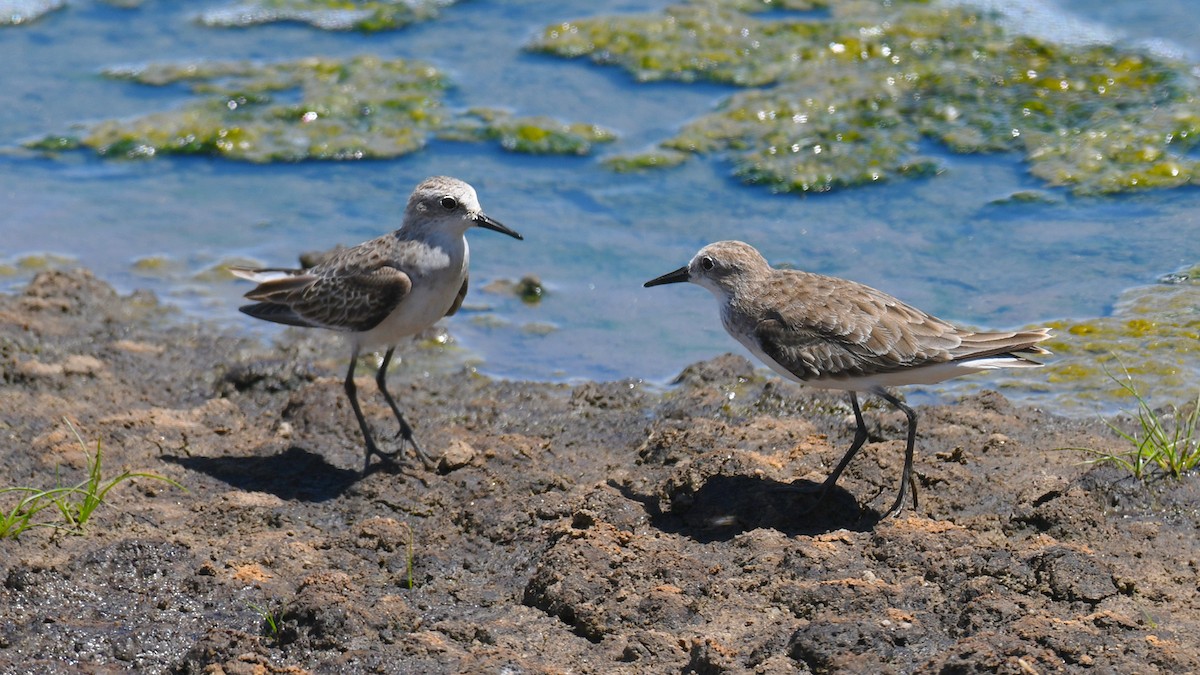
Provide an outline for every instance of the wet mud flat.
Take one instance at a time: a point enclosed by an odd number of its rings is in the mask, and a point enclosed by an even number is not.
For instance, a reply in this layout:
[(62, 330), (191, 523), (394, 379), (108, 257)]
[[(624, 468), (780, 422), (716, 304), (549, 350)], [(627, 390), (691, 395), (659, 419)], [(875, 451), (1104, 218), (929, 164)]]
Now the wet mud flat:
[[(853, 416), (845, 397), (802, 389), (756, 371), (744, 357), (726, 355), (690, 367), (665, 391), (630, 380), (574, 385), (499, 381), (433, 364), (437, 357), (414, 347), (391, 376), (392, 389), (439, 469), (375, 464), (364, 476), (362, 442), (342, 389), (345, 352), (330, 335), (298, 333), (273, 346), (182, 320), (147, 294), (121, 296), (86, 272), (46, 272), (17, 293), (0, 296), (0, 487), (75, 484), (99, 443), (106, 477), (127, 469), (168, 476), (188, 489), (140, 478), (115, 487), (81, 536), (41, 527), (0, 542), (0, 673), (113, 672), (711, 673), (732, 672), (1188, 672), (1200, 670), (1200, 477), (1142, 485), (1108, 468), (1089, 468), (1063, 447), (1117, 447), (1120, 442), (1100, 421), (1064, 419), (987, 393), (921, 409), (916, 473), (921, 505), (897, 519), (877, 520), (894, 495), (902, 466), (904, 417), (886, 407), (866, 407), (873, 436), (825, 503), (807, 513), (813, 493), (853, 437)], [(359, 371), (364, 411), (383, 442), (395, 424), (365, 368)]]

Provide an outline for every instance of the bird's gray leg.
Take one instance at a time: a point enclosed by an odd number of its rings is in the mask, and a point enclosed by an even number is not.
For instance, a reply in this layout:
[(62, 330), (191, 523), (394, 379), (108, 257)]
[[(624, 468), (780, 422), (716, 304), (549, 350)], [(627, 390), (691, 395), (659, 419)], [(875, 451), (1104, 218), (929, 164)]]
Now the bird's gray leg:
[(868, 438), (868, 433), (857, 398), (856, 392), (850, 390), (849, 395), (856, 421), (856, 431), (855, 436), (850, 447), (838, 464), (821, 486), (815, 502), (813, 508), (821, 502), (835, 485), (841, 474)]
[(883, 514), (883, 518), (899, 514), (902, 510), (906, 489), (911, 483), (914, 509), (918, 508), (917, 489), (912, 473), (916, 432), (916, 413), (896, 397), (881, 388), (877, 388), (873, 392), (886, 400), (906, 415), (908, 422), (907, 444), (899, 494), (889, 509)]
[(411, 428), (404, 418), (398, 407), (386, 386), (386, 376), (395, 348), (393, 347), (386, 350), (376, 375), (376, 381), (378, 388), (393, 412), (399, 424), (401, 437), (411, 445), (426, 469), (432, 469), (437, 465), (432, 459), (420, 446), (415, 439)]
[(395, 453), (387, 454), (380, 451), (376, 445), (369, 427), (361, 410), (357, 397), (356, 387), (354, 381), (354, 376), (360, 348), (354, 346), (346, 378), (344, 384), (345, 391), (354, 412), (364, 438), (366, 446), (366, 454), (364, 466), (364, 475), (369, 467), (371, 455), (374, 454), (386, 459), (395, 455)]

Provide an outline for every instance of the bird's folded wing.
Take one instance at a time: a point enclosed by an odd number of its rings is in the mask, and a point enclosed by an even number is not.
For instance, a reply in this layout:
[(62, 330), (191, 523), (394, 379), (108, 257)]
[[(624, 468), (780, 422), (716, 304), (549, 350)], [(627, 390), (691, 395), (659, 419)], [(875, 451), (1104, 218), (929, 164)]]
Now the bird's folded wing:
[(402, 271), (390, 266), (381, 266), (371, 270), (326, 270), (319, 272), (306, 272), (265, 282), (245, 296), (250, 299), (288, 306), (298, 315), (312, 324), (337, 330), (366, 331), (378, 325), (411, 292), (412, 284), (410, 277)]
[(452, 305), (446, 314), (447, 317), (455, 314), (461, 307), (468, 291), (468, 283), (469, 279), (468, 275), (464, 274), (462, 285)]
[(837, 288), (786, 305), (757, 322), (753, 332), (762, 351), (801, 379), (832, 378), (874, 374), (951, 360), (950, 351), (961, 343), (955, 327), (872, 289), (858, 286), (853, 293), (839, 293)]

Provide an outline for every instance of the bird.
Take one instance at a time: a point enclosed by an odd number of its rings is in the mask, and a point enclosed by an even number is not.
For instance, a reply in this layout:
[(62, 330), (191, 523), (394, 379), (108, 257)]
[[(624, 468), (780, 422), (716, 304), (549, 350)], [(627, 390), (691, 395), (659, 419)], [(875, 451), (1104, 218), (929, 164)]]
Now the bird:
[(364, 439), (366, 452), (365, 473), (370, 466), (372, 454), (388, 461), (397, 456), (403, 448), (390, 452), (381, 451), (361, 410), (354, 381), (357, 360), (362, 350), (386, 349), (375, 376), (377, 386), (398, 422), (402, 441), (410, 445), (427, 470), (433, 468), (434, 462), (420, 445), (386, 385), (386, 373), (399, 340), (418, 333), (459, 310), (468, 290), (469, 249), (465, 234), (470, 227), (480, 227), (523, 240), (522, 235), (483, 213), (475, 189), (460, 179), (437, 175), (419, 182), (409, 197), (399, 229), (349, 248), (338, 249), (316, 265), (306, 269), (232, 267), (233, 275), (259, 284), (243, 296), (256, 302), (239, 307), (240, 311), (254, 318), (287, 325), (328, 329), (346, 335), (352, 351), (344, 387)]
[[(869, 436), (858, 401), (858, 393), (874, 393), (899, 410), (907, 417), (907, 445), (898, 496), (881, 518), (899, 514), (904, 507), (906, 487), (912, 480), (917, 413), (886, 388), (914, 384), (931, 384), (962, 375), (1004, 367), (1038, 367), (1044, 364), (1029, 357), (1051, 353), (1037, 343), (1052, 337), (1048, 328), (1014, 331), (979, 332), (957, 327), (869, 286), (854, 281), (797, 270), (772, 268), (755, 247), (740, 241), (719, 241), (702, 247), (686, 266), (646, 282), (643, 287), (689, 282), (710, 290), (720, 302), (720, 318), (726, 331), (768, 367), (788, 379), (814, 387), (848, 391), (857, 426), (851, 446), (821, 486), (816, 503), (824, 498)], [(913, 485), (913, 506), (917, 509), (917, 492)]]

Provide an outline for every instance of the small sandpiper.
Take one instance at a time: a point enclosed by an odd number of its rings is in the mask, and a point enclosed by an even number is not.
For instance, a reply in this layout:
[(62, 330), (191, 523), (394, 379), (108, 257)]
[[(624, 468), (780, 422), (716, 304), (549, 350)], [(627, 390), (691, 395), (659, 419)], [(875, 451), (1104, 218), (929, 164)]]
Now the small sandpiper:
[[(686, 266), (645, 283), (644, 287), (691, 281), (711, 291), (721, 303), (721, 320), (726, 330), (760, 360), (788, 379), (817, 387), (848, 391), (857, 426), (851, 446), (820, 488), (818, 503), (829, 491), (868, 437), (856, 393), (875, 393), (904, 413), (908, 421), (907, 444), (899, 494), (883, 517), (899, 514), (903, 507), (907, 485), (911, 482), (917, 414), (884, 387), (939, 382), (953, 377), (1003, 367), (1037, 367), (1043, 365), (1027, 356), (1050, 354), (1036, 343), (1051, 337), (1047, 328), (1008, 332), (977, 332), (958, 328), (871, 287), (848, 280), (794, 270), (774, 270), (753, 246), (738, 241), (721, 241), (704, 246)], [(913, 504), (917, 508), (917, 494), (914, 485)]]
[(399, 230), (336, 253), (309, 269), (230, 269), (234, 275), (260, 284), (244, 296), (257, 302), (240, 307), (242, 312), (259, 319), (295, 326), (325, 328), (347, 334), (352, 351), (344, 387), (366, 443), (366, 472), (373, 454), (385, 459), (397, 456), (399, 450), (388, 453), (379, 450), (359, 405), (353, 376), (360, 351), (387, 347), (375, 378), (377, 386), (397, 419), (402, 439), (410, 444), (427, 469), (435, 463), (416, 441), (413, 433), (386, 387), (386, 372), (398, 342), (425, 329), (460, 309), (468, 288), (469, 249), (464, 232), (475, 225), (523, 240), (521, 235), (483, 213), (474, 188), (459, 179), (439, 176), (423, 180), (410, 195)]

